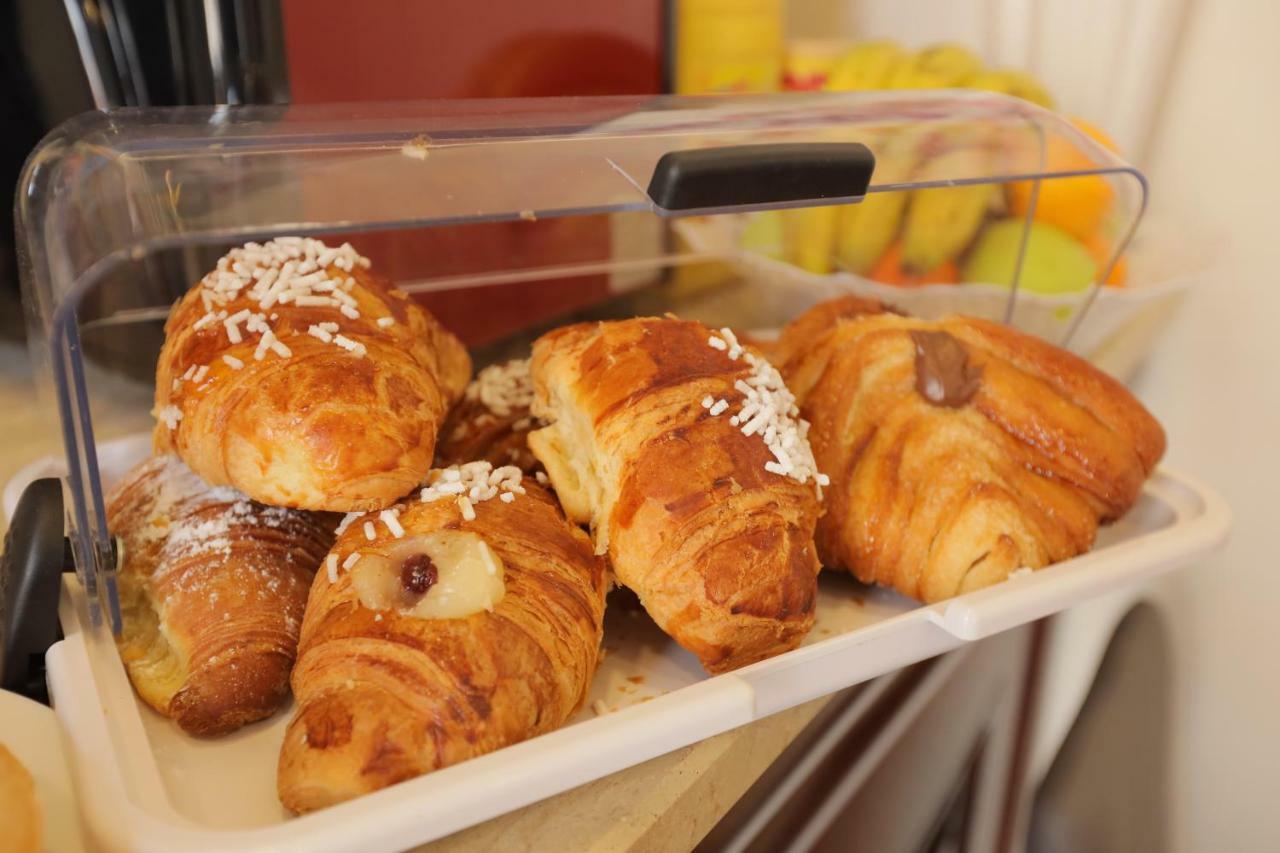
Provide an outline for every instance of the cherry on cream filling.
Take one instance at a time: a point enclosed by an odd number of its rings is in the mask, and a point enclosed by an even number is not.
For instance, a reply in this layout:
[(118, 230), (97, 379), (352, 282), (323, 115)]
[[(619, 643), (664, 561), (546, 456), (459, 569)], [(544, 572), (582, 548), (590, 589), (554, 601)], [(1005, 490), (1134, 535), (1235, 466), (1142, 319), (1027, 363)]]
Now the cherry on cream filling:
[(492, 610), (505, 594), (504, 568), (501, 560), (482, 538), (472, 532), (460, 530), (442, 530), (397, 539), (374, 551), (364, 552), (351, 569), (352, 584), (364, 607), (376, 610), (395, 610), (403, 615), (421, 618), (462, 618), (479, 612)]

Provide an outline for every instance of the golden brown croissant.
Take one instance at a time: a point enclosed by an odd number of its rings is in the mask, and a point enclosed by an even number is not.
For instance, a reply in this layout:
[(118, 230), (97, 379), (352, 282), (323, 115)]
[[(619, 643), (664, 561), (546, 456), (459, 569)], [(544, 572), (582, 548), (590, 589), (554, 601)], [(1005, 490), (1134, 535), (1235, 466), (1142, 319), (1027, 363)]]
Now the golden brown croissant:
[(535, 341), (532, 367), (535, 389), (534, 413), (551, 424), (529, 435), (530, 448), (543, 464), (570, 519), (591, 523), (598, 552), (607, 553), (618, 580), (635, 591), (657, 624), (716, 673), (796, 647), (812, 625), (818, 568), (812, 537), (819, 510), (814, 471), (802, 423), (793, 419), (790, 395), (765, 359), (739, 346), (729, 330), (714, 334), (701, 324), (659, 317), (617, 322), (575, 325), (554, 331)]
[[(4, 827), (6, 850), (12, 853), (40, 853), (44, 848), (43, 817), (34, 781), (29, 771), (4, 745), (0, 743), (0, 826)], [(13, 736), (22, 734), (10, 727), (5, 735)]]
[(122, 567), (117, 577), (124, 622), (118, 645), (129, 676), (141, 698), (192, 734), (216, 736), (270, 715), (285, 698), (310, 581), (332, 541), (336, 516), (262, 506), (227, 487), (209, 487), (173, 455), (154, 457), (136, 466), (107, 499), (108, 527), (122, 542)]
[(496, 466), (515, 465), (526, 474), (533, 474), (542, 468), (528, 448), (527, 434), (540, 425), (530, 413), (533, 395), (528, 359), (514, 359), (502, 364), (491, 365), (481, 370), (467, 387), (462, 399), (450, 412), (441, 433), (436, 452), (437, 465), (446, 466), (477, 460), (488, 461)]
[(437, 433), (451, 402), (462, 392), (471, 371), (463, 345), (402, 292), (369, 271), (369, 263), (346, 244), (334, 250), (314, 239), (283, 238), (234, 250), (175, 306), (166, 325), (166, 340), (157, 365), (155, 446), (158, 452), (173, 450), (208, 483), (231, 486), (266, 504), (317, 510), (366, 510), (388, 506), (419, 483), (431, 466)]
[(1039, 568), (1091, 548), (1098, 526), (1122, 516), (1138, 497), (1143, 482), (1163, 454), (1166, 440), (1159, 424), (1123, 386), (1076, 356), (1035, 338), (991, 322), (957, 316), (931, 322), (884, 313), (873, 303), (849, 298), (819, 305), (787, 327), (773, 350), (812, 427), (810, 438), (818, 467), (832, 478), (816, 540), (824, 565), (851, 570), (860, 580), (884, 585), (928, 603), (1002, 581), (1016, 568)]
[(278, 788), (282, 804), (296, 812), (315, 810), (558, 728), (584, 701), (598, 661), (604, 605), (604, 571), (584, 532), (567, 522), (550, 494), (531, 482), (521, 483), (519, 469), (479, 462), (432, 472), (431, 503), (412, 497), (391, 510), (350, 519), (313, 586), (292, 681), (298, 709), (286, 732), (279, 763)]

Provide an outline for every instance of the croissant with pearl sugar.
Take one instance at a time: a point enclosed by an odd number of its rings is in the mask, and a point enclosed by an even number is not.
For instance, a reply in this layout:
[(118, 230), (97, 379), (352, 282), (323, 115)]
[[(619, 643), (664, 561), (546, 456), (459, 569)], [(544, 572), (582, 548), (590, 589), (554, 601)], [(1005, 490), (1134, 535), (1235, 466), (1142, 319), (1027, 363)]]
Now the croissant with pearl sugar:
[(461, 394), (470, 374), (470, 358), (459, 341), (405, 294), (371, 271), (369, 262), (348, 245), (333, 249), (316, 240), (286, 237), (233, 250), (175, 306), (166, 325), (166, 338), (157, 365), (154, 444), (158, 452), (175, 452), (210, 485), (229, 485), (265, 504), (314, 510), (349, 511), (387, 507), (420, 483), (431, 466), (438, 432), (451, 403)]

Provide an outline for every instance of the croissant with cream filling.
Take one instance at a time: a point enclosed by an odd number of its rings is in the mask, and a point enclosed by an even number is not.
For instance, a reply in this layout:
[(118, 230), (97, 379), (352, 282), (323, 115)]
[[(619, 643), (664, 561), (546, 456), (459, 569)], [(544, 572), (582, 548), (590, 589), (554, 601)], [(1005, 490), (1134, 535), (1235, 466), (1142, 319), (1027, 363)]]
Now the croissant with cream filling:
[(283, 805), (296, 812), (312, 811), (558, 728), (583, 703), (598, 662), (604, 607), (604, 569), (583, 532), (565, 520), (553, 498), (513, 467), (498, 468), (479, 462), (432, 472), (427, 503), (414, 495), (392, 510), (349, 520), (312, 587), (292, 682), (298, 709), (286, 732), (279, 761), (278, 790)]

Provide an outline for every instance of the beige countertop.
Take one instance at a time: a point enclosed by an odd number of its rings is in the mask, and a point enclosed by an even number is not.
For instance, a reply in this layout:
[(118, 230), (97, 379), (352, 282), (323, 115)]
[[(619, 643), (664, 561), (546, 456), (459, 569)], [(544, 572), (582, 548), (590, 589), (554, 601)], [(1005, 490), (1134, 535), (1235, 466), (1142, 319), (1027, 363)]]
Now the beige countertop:
[[(29, 357), (26, 348), (13, 340), (0, 340), (0, 486), (7, 483), (23, 467), (33, 460), (46, 455), (63, 456), (60, 427), (50, 394), (38, 395), (32, 377)], [(103, 373), (91, 373), (87, 380), (95, 385), (94, 427), (98, 439), (108, 439), (150, 428), (150, 390), (121, 377)], [(0, 511), (0, 531), (7, 529), (7, 520)]]
[(572, 849), (580, 851), (680, 851), (692, 849), (829, 701), (825, 696), (757, 722), (689, 746), (490, 821), (418, 849), (435, 853), (483, 850), (524, 851), (561, 851), (566, 849), (566, 839), (572, 839)]
[[(27, 354), (20, 344), (6, 340), (0, 340), (0, 438), (0, 486), (6, 483), (29, 461), (43, 455), (58, 452), (57, 436), (53, 434), (43, 412), (38, 407)], [(0, 530), (7, 530), (9, 520), (0, 510)]]
[[(502, 850), (507, 851), (563, 851), (567, 837), (573, 839), (573, 849), (587, 851), (662, 851), (691, 849), (829, 700), (822, 698), (641, 764), (458, 833), (420, 849), (434, 851)], [(61, 438), (49, 404), (40, 405), (32, 382), (26, 350), (18, 344), (0, 340), (0, 484), (6, 483), (19, 469), (34, 459), (49, 454), (61, 455)], [(116, 376), (93, 374), (87, 380), (95, 385), (95, 430), (100, 440), (150, 428), (149, 389)], [(0, 533), (8, 524), (0, 513)]]

